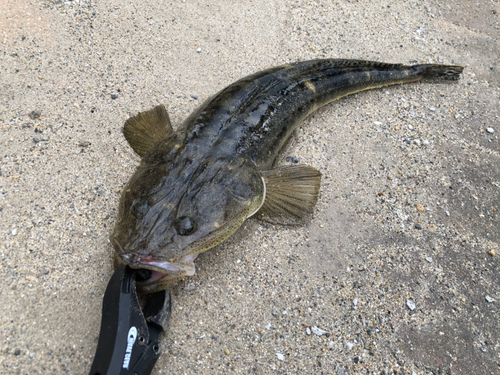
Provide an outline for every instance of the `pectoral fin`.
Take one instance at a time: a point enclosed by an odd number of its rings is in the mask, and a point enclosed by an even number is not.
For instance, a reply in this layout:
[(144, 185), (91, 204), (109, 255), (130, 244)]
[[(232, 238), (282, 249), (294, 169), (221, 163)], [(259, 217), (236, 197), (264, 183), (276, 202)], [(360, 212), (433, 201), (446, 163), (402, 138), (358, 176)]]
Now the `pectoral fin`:
[(159, 105), (150, 110), (142, 112), (135, 116), (128, 119), (123, 128), (123, 133), (126, 139), (132, 148), (139, 156), (143, 157), (154, 144), (173, 133), (173, 131), (168, 114), (164, 105)]
[(312, 213), (313, 209), (318, 197), (321, 175), (319, 171), (312, 167), (308, 166), (286, 166), (267, 171), (262, 171), (261, 174), (266, 184), (266, 197), (263, 205), (259, 213), (262, 219), (275, 223), (293, 225), (301, 223), (305, 217)]

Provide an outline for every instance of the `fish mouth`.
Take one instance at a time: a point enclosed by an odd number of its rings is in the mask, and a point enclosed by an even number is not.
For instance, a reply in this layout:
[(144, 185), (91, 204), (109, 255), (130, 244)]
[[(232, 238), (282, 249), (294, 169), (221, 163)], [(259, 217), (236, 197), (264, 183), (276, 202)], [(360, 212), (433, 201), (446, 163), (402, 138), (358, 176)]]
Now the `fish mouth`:
[(194, 261), (198, 254), (191, 254), (182, 258), (177, 262), (170, 262), (160, 259), (156, 259), (151, 256), (143, 256), (135, 254), (119, 254), (120, 261), (130, 266), (131, 268), (141, 270), (147, 270), (151, 272), (142, 272), (138, 273), (136, 281), (138, 287), (143, 288), (155, 284), (165, 284), (172, 280), (177, 280), (187, 276), (193, 276), (195, 273), (195, 268)]
[(139, 288), (146, 290), (152, 289), (149, 286), (157, 284), (172, 284), (186, 276), (193, 276), (195, 273), (195, 266), (193, 261), (197, 258), (198, 254), (189, 254), (175, 262), (170, 262), (160, 258), (149, 255), (142, 255), (135, 253), (126, 253), (116, 238), (111, 238), (115, 248), (115, 268), (120, 264), (125, 264), (134, 269), (139, 270), (136, 276), (136, 283)]

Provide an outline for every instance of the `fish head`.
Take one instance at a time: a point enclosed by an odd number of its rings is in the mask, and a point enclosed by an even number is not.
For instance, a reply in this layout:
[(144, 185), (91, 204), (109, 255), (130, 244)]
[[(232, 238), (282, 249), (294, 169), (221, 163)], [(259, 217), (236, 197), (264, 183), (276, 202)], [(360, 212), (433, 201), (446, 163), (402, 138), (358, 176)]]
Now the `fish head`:
[(145, 279), (138, 282), (138, 287), (146, 292), (153, 292), (168, 288), (185, 276), (190, 276), (195, 273), (194, 260), (199, 254), (221, 243), (237, 230), (245, 220), (259, 209), (265, 197), (265, 184), (254, 164), (246, 158), (240, 157), (233, 159), (223, 158), (210, 158), (197, 162), (190, 158), (183, 158), (166, 163), (151, 163), (145, 158), (127, 185), (122, 194), (118, 216), (112, 239), (118, 260), (135, 268), (150, 270)]

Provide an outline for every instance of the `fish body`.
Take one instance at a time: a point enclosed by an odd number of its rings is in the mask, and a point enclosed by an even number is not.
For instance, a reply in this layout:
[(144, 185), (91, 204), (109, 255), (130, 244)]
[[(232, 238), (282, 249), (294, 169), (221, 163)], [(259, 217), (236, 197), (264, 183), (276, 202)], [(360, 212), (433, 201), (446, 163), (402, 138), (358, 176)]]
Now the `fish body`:
[(268, 69), (244, 78), (230, 85), (206, 101), (185, 120), (175, 132), (172, 128), (165, 107), (161, 105), (127, 120), (123, 132), (134, 151), (142, 157), (140, 164), (125, 188), (121, 197), (118, 217), (112, 238), (118, 260), (133, 267), (151, 271), (138, 285), (148, 293), (167, 288), (178, 280), (195, 272), (194, 261), (197, 255), (221, 243), (239, 228), (247, 218), (257, 213), (265, 215), (277, 223), (296, 223), (312, 212), (319, 191), (320, 173), (314, 168), (302, 165), (283, 167), (274, 167), (276, 159), (298, 125), (307, 116), (322, 106), (347, 95), (370, 89), (408, 82), (457, 80), (463, 68), (459, 66), (434, 65), (426, 64), (409, 66), (366, 61), (325, 59), (301, 62)]

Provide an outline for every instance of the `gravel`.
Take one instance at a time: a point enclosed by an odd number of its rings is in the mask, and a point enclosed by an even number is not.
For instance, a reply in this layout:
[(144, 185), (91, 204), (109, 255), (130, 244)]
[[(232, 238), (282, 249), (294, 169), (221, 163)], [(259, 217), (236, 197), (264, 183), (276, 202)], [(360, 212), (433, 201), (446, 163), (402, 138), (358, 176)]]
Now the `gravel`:
[(37, 110), (32, 110), (34, 111), (31, 111), (28, 115), (29, 118), (34, 119), (32, 120), (39, 119), (41, 116), (41, 111)]
[(321, 329), (315, 326), (316, 327), (311, 327), (311, 329), (312, 333), (313, 333), (318, 336), (321, 336), (328, 332), (326, 331)]
[(414, 311), (416, 307), (415, 303), (413, 301), (409, 300), (408, 299), (406, 303), (408, 308), (412, 311)]

